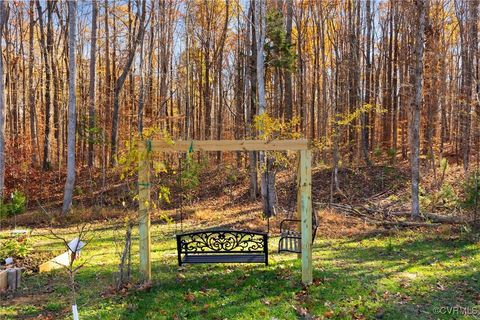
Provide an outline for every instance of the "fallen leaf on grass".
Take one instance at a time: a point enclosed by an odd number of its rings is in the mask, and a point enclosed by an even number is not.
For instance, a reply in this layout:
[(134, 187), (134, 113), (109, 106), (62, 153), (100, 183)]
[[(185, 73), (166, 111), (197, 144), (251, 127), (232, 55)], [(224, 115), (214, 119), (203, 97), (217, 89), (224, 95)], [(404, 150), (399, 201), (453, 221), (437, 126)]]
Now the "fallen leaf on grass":
[(332, 318), (334, 316), (334, 312), (331, 310), (327, 311), (322, 315), (326, 318)]
[(294, 308), (299, 316), (300, 316), (304, 317), (308, 315), (308, 313), (307, 309), (301, 306), (294, 306)]
[(149, 291), (152, 287), (152, 282), (148, 281), (149, 282), (146, 282), (137, 287), (137, 291)]
[(202, 308), (201, 312), (207, 312), (210, 307), (210, 305), (208, 304), (204, 304)]
[(177, 282), (183, 282), (184, 279), (185, 281), (186, 276), (184, 275), (185, 274), (179, 273), (177, 275)]
[(446, 290), (445, 289), (445, 287), (440, 283), (438, 281), (436, 285), (437, 289), (438, 289), (442, 291)]
[(192, 302), (195, 300), (195, 296), (191, 293), (190, 292), (186, 294), (185, 293), (184, 299), (185, 301)]
[(301, 306), (293, 306), (293, 307), (300, 318), (300, 319), (309, 320), (315, 320), (316, 318), (312, 315), (309, 313), (307, 309)]

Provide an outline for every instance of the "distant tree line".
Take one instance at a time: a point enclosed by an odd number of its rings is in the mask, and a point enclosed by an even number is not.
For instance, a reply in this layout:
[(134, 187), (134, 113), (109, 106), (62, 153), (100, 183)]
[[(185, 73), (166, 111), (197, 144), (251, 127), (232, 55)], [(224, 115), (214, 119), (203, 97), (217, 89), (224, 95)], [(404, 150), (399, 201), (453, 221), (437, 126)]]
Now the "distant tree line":
[[(44, 170), (65, 170), (67, 163), (104, 169), (114, 165), (119, 150), (147, 127), (156, 127), (167, 132), (173, 139), (242, 139), (255, 137), (260, 133), (253, 127), (254, 117), (264, 112), (285, 122), (297, 118), (296, 132), (316, 143), (315, 160), (332, 166), (334, 188), (339, 188), (338, 166), (371, 165), (377, 155), (384, 154), (393, 165), (399, 160), (410, 160), (412, 167), (413, 197), (418, 190), (420, 159), (433, 171), (444, 155), (455, 156), (467, 172), (480, 161), (480, 105), (479, 0), (411, 0), (399, 1), (347, 0), (343, 1), (275, 0), (248, 1), (220, 0), (199, 1), (195, 0), (96, 0), (78, 3), (78, 13), (74, 15), (68, 1), (2, 1), (0, 8), (0, 31), (2, 49), (0, 63), (0, 187), (3, 191), (5, 167), (27, 162)], [(245, 158), (238, 154), (238, 164), (250, 167), (252, 186), (256, 186), (258, 161), (269, 161), (252, 153)], [(68, 157), (76, 154), (76, 162)], [(414, 205), (412, 213), (418, 215)]]

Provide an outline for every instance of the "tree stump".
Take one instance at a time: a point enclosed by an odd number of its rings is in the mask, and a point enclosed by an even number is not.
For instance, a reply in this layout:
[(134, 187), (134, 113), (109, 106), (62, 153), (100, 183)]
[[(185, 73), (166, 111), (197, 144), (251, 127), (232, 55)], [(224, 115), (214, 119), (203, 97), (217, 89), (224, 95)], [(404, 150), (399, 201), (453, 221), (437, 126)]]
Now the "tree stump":
[(8, 289), (12, 291), (18, 290), (16, 289), (20, 287), (21, 279), (21, 269), (19, 268), (14, 268), (10, 269), (7, 269), (7, 277)]

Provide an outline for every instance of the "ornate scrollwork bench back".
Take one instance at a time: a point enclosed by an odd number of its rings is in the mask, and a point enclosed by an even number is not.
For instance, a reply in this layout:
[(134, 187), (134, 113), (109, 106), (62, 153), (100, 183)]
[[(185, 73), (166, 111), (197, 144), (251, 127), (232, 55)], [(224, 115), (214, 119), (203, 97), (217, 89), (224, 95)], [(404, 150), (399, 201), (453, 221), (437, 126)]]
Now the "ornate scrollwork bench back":
[(210, 230), (206, 231), (199, 231), (188, 233), (178, 234), (177, 239), (178, 261), (179, 265), (186, 263), (263, 263), (268, 264), (268, 236), (266, 233), (245, 231), (229, 230)]

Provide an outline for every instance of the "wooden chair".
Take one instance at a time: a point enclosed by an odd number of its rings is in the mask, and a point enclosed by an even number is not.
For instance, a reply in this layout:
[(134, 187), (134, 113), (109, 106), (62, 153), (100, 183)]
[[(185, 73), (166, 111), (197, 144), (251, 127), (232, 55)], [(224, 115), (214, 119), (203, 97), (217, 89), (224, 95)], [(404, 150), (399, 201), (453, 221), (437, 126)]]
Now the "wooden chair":
[[(280, 224), (280, 236), (278, 248), (278, 253), (284, 252), (301, 253), (301, 232), (299, 226), (301, 220), (297, 219), (283, 219)], [(318, 227), (316, 214), (315, 209), (312, 212), (312, 245), (314, 241)]]

